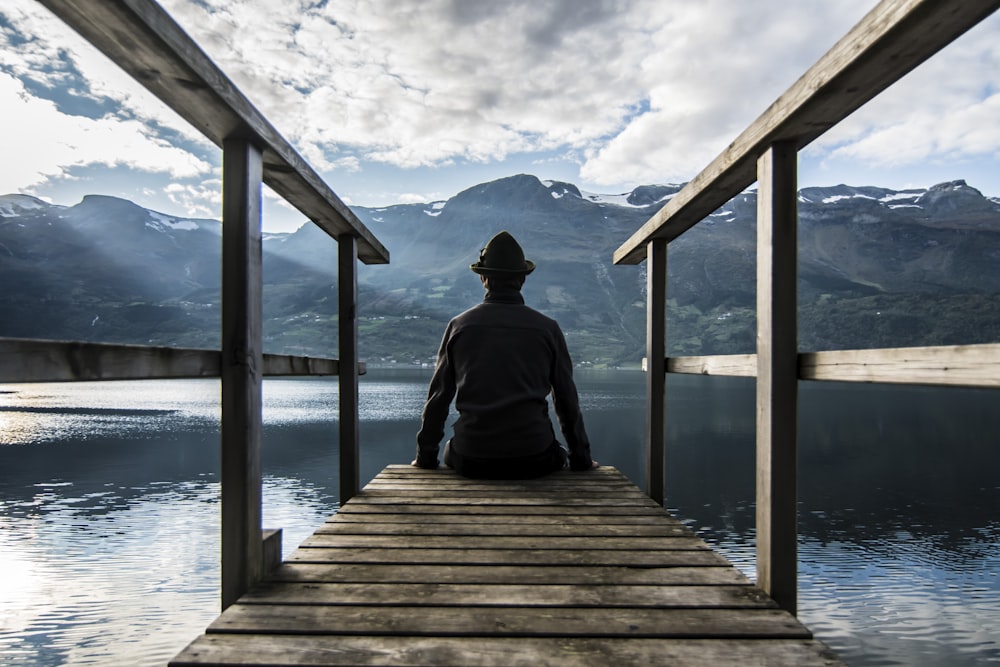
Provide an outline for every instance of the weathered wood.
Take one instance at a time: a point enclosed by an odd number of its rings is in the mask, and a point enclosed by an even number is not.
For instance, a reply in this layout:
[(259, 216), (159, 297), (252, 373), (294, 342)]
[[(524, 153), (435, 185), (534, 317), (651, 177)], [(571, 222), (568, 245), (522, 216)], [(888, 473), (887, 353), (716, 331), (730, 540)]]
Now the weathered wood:
[(365, 665), (376, 667), (431, 665), (438, 667), (536, 667), (543, 664), (564, 667), (679, 665), (691, 667), (716, 667), (720, 665), (737, 665), (777, 667), (843, 667), (843, 663), (819, 641), (809, 640), (730, 639), (726, 641), (698, 639), (591, 638), (477, 637), (474, 641), (461, 637), (421, 637), (290, 635), (259, 636), (232, 634), (213, 634), (200, 637), (171, 663), (171, 667), (190, 667), (196, 665), (304, 665), (334, 667)]
[(262, 402), (261, 380), (262, 350), (261, 153), (256, 147), (243, 139), (225, 139), (223, 156), (222, 342), (221, 363), (221, 500), (222, 526), (221, 549), (222, 571), (222, 609), (228, 607), (261, 578), (263, 567), (261, 516), (261, 480)]
[[(220, 376), (221, 352), (214, 350), (194, 349), (33, 339), (0, 338), (0, 382), (11, 383), (154, 379), (208, 378)], [(311, 376), (338, 375), (339, 363), (336, 359), (270, 354), (262, 354), (262, 376)], [(360, 373), (365, 374), (365, 364), (360, 364)]]
[(505, 498), (492, 498), (488, 496), (440, 496), (420, 498), (410, 498), (406, 496), (380, 495), (362, 492), (354, 498), (359, 505), (378, 505), (383, 504), (395, 506), (416, 505), (430, 506), (437, 505), (462, 507), (483, 505), (494, 507), (504, 506), (511, 507), (538, 507), (542, 506), (555, 507), (593, 507), (597, 508), (614, 507), (655, 507), (656, 503), (644, 495), (640, 497), (617, 498), (613, 496), (585, 497), (575, 499), (564, 497), (550, 497), (543, 495), (522, 495)]
[(722, 561), (716, 561), (716, 565), (687, 566), (679, 565), (652, 567), (628, 567), (623, 565), (563, 567), (518, 565), (480, 565), (387, 564), (373, 563), (351, 564), (341, 563), (332, 567), (327, 563), (286, 562), (271, 574), (270, 581), (348, 583), (412, 583), (435, 582), (441, 584), (521, 584), (556, 585), (563, 584), (677, 586), (700, 585), (747, 585), (751, 582), (740, 572)]
[(434, 504), (411, 504), (389, 503), (370, 504), (361, 502), (355, 498), (355, 502), (340, 508), (338, 513), (364, 515), (381, 514), (425, 516), (434, 520), (443, 515), (472, 516), (467, 508), (474, 507), (476, 516), (488, 516), (507, 517), (534, 516), (565, 516), (572, 508), (572, 513), (577, 516), (583, 515), (611, 517), (636, 516), (654, 516), (663, 509), (654, 503), (639, 505), (578, 504), (571, 508), (565, 504), (561, 505), (537, 506), (521, 504), (508, 504), (502, 505), (488, 504), (464, 505), (460, 503)]
[(625, 489), (635, 487), (629, 479), (607, 480), (595, 472), (582, 472), (571, 477), (561, 477), (554, 479), (514, 480), (482, 480), (456, 479), (437, 477), (421, 477), (407, 478), (396, 473), (384, 476), (380, 475), (365, 485), (370, 489), (395, 489), (446, 488), (450, 490), (461, 488), (473, 488), (481, 490), (524, 490), (532, 488), (552, 488), (567, 487), (576, 489), (607, 488)]
[(599, 538), (615, 536), (640, 537), (688, 537), (692, 533), (681, 524), (650, 523), (645, 525), (631, 523), (611, 524), (606, 521), (582, 524), (554, 518), (547, 523), (521, 522), (513, 526), (508, 518), (501, 522), (479, 521), (476, 516), (463, 523), (439, 522), (428, 524), (424, 521), (407, 523), (385, 523), (369, 521), (337, 521), (325, 523), (316, 530), (315, 535), (346, 535), (353, 534), (409, 536), (495, 536), (512, 535), (538, 537), (560, 537)]
[[(427, 524), (428, 515), (371, 513), (338, 513), (324, 523), (317, 531), (334, 530), (349, 530), (357, 524), (368, 526), (374, 531), (396, 527), (406, 529), (420, 527), (429, 531), (433, 530), (448, 531), (454, 526), (460, 529), (490, 526), (498, 526), (497, 530), (516, 530), (525, 532), (554, 530), (579, 531), (591, 530), (632, 532), (646, 530), (677, 530), (684, 529), (682, 524), (676, 520), (664, 521), (652, 514), (643, 516), (615, 515), (613, 520), (609, 520), (609, 515), (585, 515), (560, 513), (538, 515), (524, 514), (515, 522), (511, 521), (510, 515), (496, 514), (433, 514), (433, 523)], [(513, 523), (516, 528), (508, 528)]]
[(282, 561), (282, 529), (262, 529), (262, 572), (265, 576), (268, 575), (279, 567)]
[[(975, 344), (970, 345), (844, 350), (803, 353), (798, 354), (798, 375), (801, 380), (819, 381), (912, 384), (933, 386), (1000, 387), (1000, 344)], [(757, 355), (711, 355), (707, 356), (673, 357), (667, 359), (667, 373), (676, 373), (752, 377), (756, 376)]]
[(590, 608), (476, 607), (473, 614), (468, 608), (383, 606), (376, 608), (365, 606), (275, 605), (235, 604), (209, 626), (208, 633), (233, 632), (256, 632), (310, 634), (342, 634), (480, 637), (484, 636), (609, 637), (667, 637), (704, 638), (708, 637), (811, 638), (809, 631), (784, 610), (770, 609), (739, 610), (704, 608), (687, 609), (619, 608)]
[(357, 268), (358, 250), (357, 239), (347, 233), (337, 237), (338, 245), (338, 343), (340, 362), (339, 385), (339, 495), (341, 504), (345, 503), (357, 493), (360, 483), (359, 463), (360, 459), (359, 450), (358, 324), (357, 313)]
[[(370, 513), (351, 514), (370, 490), (368, 486), (329, 520), (265, 581), (224, 612), (208, 629), (170, 664), (186, 664), (386, 664), (501, 664), (506, 665), (575, 664), (570, 653), (580, 649), (590, 664), (661, 665), (667, 656), (684, 655), (686, 664), (779, 664), (794, 657), (795, 665), (840, 665), (795, 618), (647, 497), (637, 525), (619, 524), (619, 514), (594, 514), (594, 507), (514, 505), (543, 511), (522, 522), (519, 515), (490, 514), (491, 506), (455, 502), (445, 506), (399, 503), (380, 506), (406, 510), (396, 515), (376, 515), (378, 522), (360, 521)], [(598, 474), (557, 473), (546, 479), (515, 483), (524, 495), (543, 502), (546, 496), (563, 502), (572, 495), (567, 486), (575, 482), (621, 490), (622, 474), (607, 467)], [(428, 471), (396, 466), (379, 474), (373, 484), (395, 479), (401, 496), (413, 491), (405, 479), (439, 479), (442, 500), (467, 498), (478, 482), (460, 478), (449, 470)], [(418, 512), (448, 506), (450, 514)], [(241, 642), (215, 643), (219, 637), (238, 637)], [(698, 637), (713, 640), (691, 644), (698, 650), (682, 648)], [(638, 647), (655, 640), (657, 652)], [(286, 651), (270, 652), (276, 641)], [(483, 482), (483, 488), (495, 488), (498, 482)], [(481, 517), (506, 520), (480, 522)], [(560, 517), (575, 519), (558, 525)]]
[(668, 373), (695, 374), (722, 376), (756, 377), (757, 371), (757, 358), (755, 354), (741, 354), (737, 355), (721, 355), (678, 357), (668, 357), (666, 368)]
[(374, 606), (384, 605), (409, 606), (472, 607), (495, 606), (526, 607), (661, 608), (696, 607), (713, 608), (776, 608), (775, 602), (754, 586), (666, 586), (594, 584), (559, 584), (539, 583), (497, 584), (389, 583), (304, 583), (270, 582), (259, 586), (240, 600), (240, 604), (286, 604)]
[(667, 244), (665, 240), (650, 241), (647, 268), (646, 385), (647, 404), (646, 419), (646, 492), (658, 505), (663, 505), (665, 497), (665, 382), (667, 272)]
[(444, 484), (437, 486), (431, 481), (423, 481), (411, 483), (399, 483), (377, 480), (366, 485), (365, 492), (368, 496), (386, 495), (406, 495), (415, 498), (432, 498), (440, 494), (441, 489), (445, 489), (450, 493), (464, 494), (469, 496), (490, 495), (497, 497), (539, 492), (539, 491), (571, 494), (576, 496), (599, 497), (597, 496), (628, 497), (635, 495), (645, 496), (643, 492), (630, 483), (609, 485), (593, 482), (581, 481), (577, 483), (555, 483), (548, 488), (534, 484), (512, 482), (510, 486), (496, 485), (486, 485), (479, 487), (474, 484)]
[[(632, 499), (642, 503), (649, 497), (636, 487), (610, 488), (593, 487), (573, 492), (571, 487), (554, 488), (546, 490), (540, 487), (522, 487), (511, 489), (480, 489), (461, 487), (449, 490), (449, 498), (463, 501), (467, 499), (472, 501), (482, 498), (498, 501), (502, 504), (507, 499), (517, 499), (544, 494), (548, 502), (577, 502), (583, 499), (592, 500), (610, 499), (615, 500)], [(441, 491), (427, 488), (409, 488), (403, 487), (391, 488), (366, 486), (365, 490), (359, 493), (359, 497), (368, 500), (380, 498), (400, 499), (401, 495), (408, 502), (434, 501), (442, 496)]]
[(535, 550), (527, 549), (481, 549), (458, 551), (436, 548), (423, 549), (411, 548), (349, 548), (311, 547), (305, 544), (290, 555), (287, 561), (298, 563), (353, 563), (466, 565), (589, 566), (672, 567), (718, 567), (728, 564), (723, 557), (709, 550), (632, 550), (598, 549), (591, 550), (571, 549), (560, 550), (556, 549)]
[(359, 238), (359, 258), (368, 264), (389, 263), (389, 253), (357, 217), (235, 85), (157, 3), (150, 0), (130, 0), (126, 2), (93, 2), (89, 0), (41, 0), (43, 4), (220, 148), (230, 137), (242, 137), (262, 148), (263, 182), (335, 239), (345, 233)]
[(805, 73), (717, 157), (613, 253), (615, 264), (638, 264), (645, 258), (648, 243), (654, 238), (673, 239), (708, 216), (755, 181), (757, 157), (775, 142), (790, 141), (798, 150), (807, 145), (1000, 7), (1000, 0), (981, 0), (977, 2), (942, 2), (938, 0), (883, 0)]
[(267, 376), (328, 376), (339, 375), (339, 360), (302, 356), (280, 355), (263, 353), (263, 368), (262, 375)]
[(708, 548), (701, 539), (689, 534), (664, 537), (641, 536), (637, 537), (603, 536), (597, 539), (593, 536), (453, 535), (444, 535), (400, 534), (316, 533), (302, 542), (302, 547), (411, 549), (520, 550), (539, 550), (543, 549), (564, 550), (703, 550)]
[(129, 345), (120, 345), (48, 340), (0, 338), (0, 383), (146, 379), (220, 377), (220, 351)]
[[(397, 463), (387, 465), (376, 478), (382, 478), (402, 475), (414, 479), (432, 477), (443, 481), (464, 482), (466, 478), (456, 476), (452, 469), (446, 467), (430, 468), (418, 468), (408, 464)], [(603, 476), (608, 479), (604, 481), (621, 481), (624, 477), (615, 467), (604, 466), (598, 468), (566, 475), (561, 473), (555, 474), (532, 480), (522, 480), (526, 481), (534, 481), (544, 484), (562, 481), (566, 479), (584, 479)], [(492, 480), (475, 480), (487, 484)]]
[(805, 353), (799, 356), (799, 376), (806, 380), (831, 380), (838, 381), (919, 384), (945, 386), (1000, 387), (1000, 344), (835, 351)]
[(797, 300), (797, 155), (793, 141), (773, 145), (759, 160), (757, 232), (757, 306), (756, 477), (756, 543), (758, 584), (789, 612), (796, 614), (797, 578)]

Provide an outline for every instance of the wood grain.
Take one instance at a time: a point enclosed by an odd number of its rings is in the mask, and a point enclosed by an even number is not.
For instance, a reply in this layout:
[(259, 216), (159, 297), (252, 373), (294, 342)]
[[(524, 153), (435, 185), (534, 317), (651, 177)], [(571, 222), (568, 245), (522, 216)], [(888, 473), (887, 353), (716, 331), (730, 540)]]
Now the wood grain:
[[(428, 470), (396, 465), (388, 467), (325, 523), (261, 584), (222, 614), (173, 661), (170, 665), (606, 665), (687, 664), (840, 665), (835, 656), (789, 613), (612, 467), (585, 473), (562, 472), (541, 479), (511, 482), (467, 480), (446, 469)], [(642, 504), (624, 508), (639, 514), (607, 512), (602, 505), (574, 504), (574, 499), (606, 500), (622, 493), (640, 497)], [(386, 503), (373, 506), (365, 500), (375, 494)], [(494, 493), (502, 508), (485, 502)], [(417, 490), (426, 494), (418, 499), (406, 497)]]

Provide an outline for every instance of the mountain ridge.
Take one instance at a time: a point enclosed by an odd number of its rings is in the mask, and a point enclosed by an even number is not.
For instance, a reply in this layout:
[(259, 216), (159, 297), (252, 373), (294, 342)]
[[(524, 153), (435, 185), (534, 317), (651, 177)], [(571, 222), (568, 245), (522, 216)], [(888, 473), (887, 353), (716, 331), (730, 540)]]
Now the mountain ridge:
[[(612, 266), (612, 252), (684, 186), (673, 184), (640, 186), (627, 193), (605, 195), (583, 192), (573, 184), (521, 174), (473, 186), (444, 201), (352, 209), (391, 252), (390, 266), (359, 266), (359, 310), (362, 358), (371, 363), (428, 363), (448, 318), (482, 300), (482, 288), (468, 269), (489, 237), (504, 228), (514, 234), (538, 267), (524, 287), (526, 302), (561, 322), (575, 360), (586, 365), (636, 365), (644, 352), (645, 266)], [(800, 342), (803, 350), (987, 342), (1000, 341), (1000, 203), (959, 179), (924, 189), (894, 190), (872, 186), (807, 187), (799, 191), (800, 247)], [(220, 222), (152, 212), (126, 200), (91, 194), (74, 206), (53, 205), (27, 195), (0, 195), (0, 279), (7, 288), (0, 297), (0, 335), (204, 347), (218, 347)], [(670, 244), (668, 347), (671, 355), (753, 352), (754, 346), (756, 192), (743, 192)], [(293, 233), (264, 235), (266, 351), (336, 356), (336, 244), (314, 225), (305, 224)]]

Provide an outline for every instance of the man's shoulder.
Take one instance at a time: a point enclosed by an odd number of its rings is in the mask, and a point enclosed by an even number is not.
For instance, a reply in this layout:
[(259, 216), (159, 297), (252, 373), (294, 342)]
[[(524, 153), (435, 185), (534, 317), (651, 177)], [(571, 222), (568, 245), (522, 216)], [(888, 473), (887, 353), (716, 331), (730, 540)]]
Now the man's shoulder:
[(451, 321), (450, 325), (453, 329), (467, 326), (486, 325), (530, 326), (534, 328), (553, 329), (560, 329), (556, 320), (533, 308), (524, 304), (486, 303), (480, 303), (454, 317)]
[(456, 325), (471, 319), (475, 319), (486, 304), (480, 303), (473, 306), (453, 317), (450, 322), (451, 325)]

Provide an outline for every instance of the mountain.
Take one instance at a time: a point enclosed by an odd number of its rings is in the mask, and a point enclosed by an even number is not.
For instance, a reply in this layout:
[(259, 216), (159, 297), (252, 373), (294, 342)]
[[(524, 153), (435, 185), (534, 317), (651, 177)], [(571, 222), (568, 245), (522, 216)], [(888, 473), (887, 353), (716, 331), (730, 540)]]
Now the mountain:
[[(645, 331), (645, 266), (612, 266), (612, 252), (683, 186), (650, 184), (616, 196), (581, 192), (575, 185), (519, 175), (471, 187), (446, 201), (375, 208), (355, 207), (357, 215), (391, 251), (391, 265), (359, 267), (360, 356), (371, 364), (430, 362), (448, 318), (482, 300), (482, 286), (468, 268), (488, 239), (502, 228), (512, 232), (538, 266), (524, 287), (525, 301), (560, 321), (576, 362), (597, 365), (636, 364), (643, 354)], [(960, 180), (917, 191), (840, 185), (799, 192), (800, 240), (800, 348), (818, 349), (996, 342), (1000, 334), (1000, 203)], [(150, 211), (122, 199), (90, 195), (74, 207), (55, 206), (25, 195), (0, 196), (0, 335), (204, 347), (218, 347), (221, 228), (219, 221), (183, 218)], [(756, 192), (742, 193), (669, 245), (668, 345), (671, 355), (753, 352), (754, 344)], [(336, 356), (336, 246), (321, 230), (309, 224), (292, 233), (264, 236), (265, 350), (294, 354)]]

